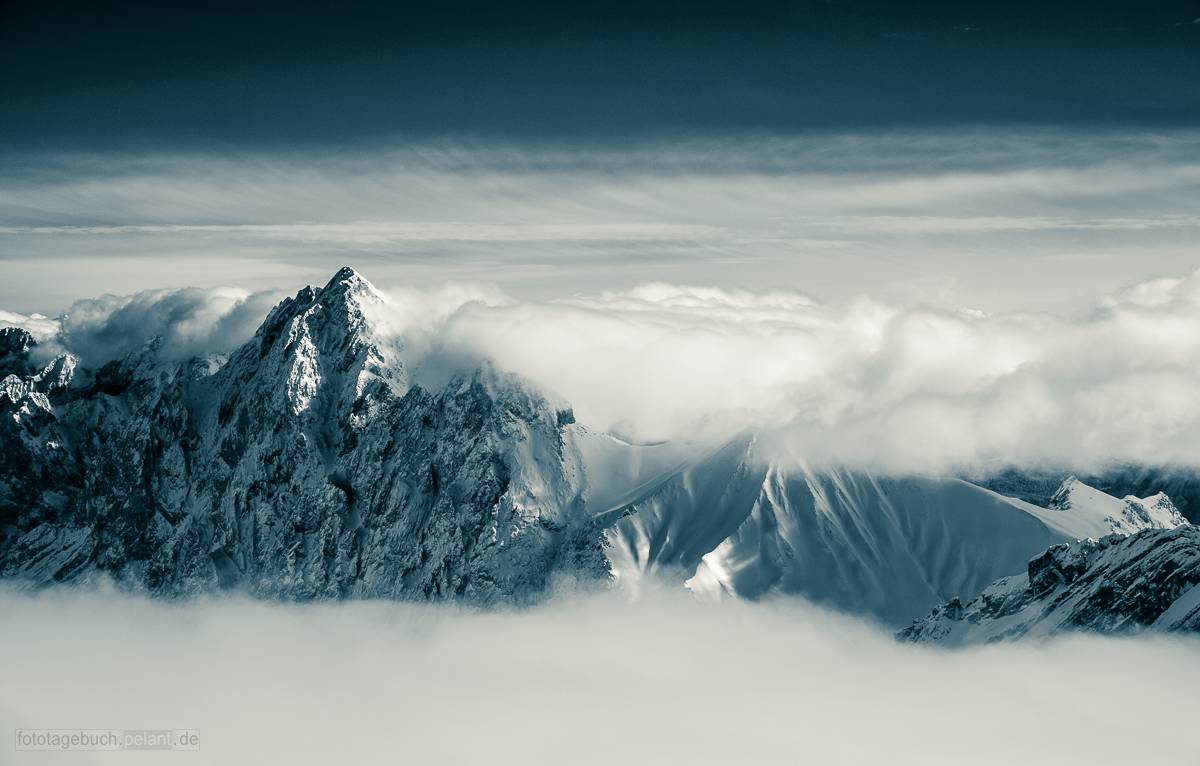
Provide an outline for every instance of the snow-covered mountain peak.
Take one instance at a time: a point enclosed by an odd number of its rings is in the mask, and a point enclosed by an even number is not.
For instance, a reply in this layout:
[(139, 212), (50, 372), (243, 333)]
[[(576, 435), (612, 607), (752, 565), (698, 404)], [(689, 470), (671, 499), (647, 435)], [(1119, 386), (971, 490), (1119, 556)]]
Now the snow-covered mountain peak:
[(66, 388), (73, 379), (78, 362), (78, 358), (72, 354), (64, 353), (58, 355), (37, 374), (32, 379), (42, 391), (53, 391)]
[[(398, 341), (382, 329), (385, 298), (366, 280), (353, 269), (347, 267), (338, 271), (323, 288), (307, 287), (277, 305), (257, 331), (257, 353), (240, 361), (253, 369), (256, 376), (266, 375), (284, 390), (294, 415), (308, 410), (321, 390), (337, 389), (336, 398), (348, 405), (382, 383), (394, 393), (404, 393), (408, 388), (407, 372), (400, 358)], [(272, 360), (264, 371), (259, 360)]]
[[(33, 352), (38, 343), (31, 334), (20, 328), (6, 328), (0, 331), (0, 413), (8, 436), (18, 438), (28, 449), (36, 450), (46, 447), (57, 448), (58, 437), (53, 424), (56, 419), (55, 406), (74, 378), (77, 360), (73, 355), (64, 353), (58, 355), (44, 365), (37, 361)], [(0, 435), (1, 443), (5, 435)], [(3, 459), (11, 459), (8, 454)]]
[(292, 298), (285, 299), (272, 310), (258, 331), (274, 340), (281, 325), (299, 316), (303, 316), (305, 320), (335, 324), (335, 329), (361, 335), (374, 335), (377, 311), (386, 301), (383, 295), (368, 281), (352, 268), (344, 266), (320, 289), (311, 285), (302, 289)]
[(331, 310), (344, 317), (350, 323), (355, 323), (360, 320), (378, 330), (380, 308), (385, 304), (386, 299), (371, 283), (351, 267), (343, 267), (333, 275), (326, 285), (317, 292), (316, 297)]
[(1160, 492), (1142, 499), (1131, 495), (1119, 499), (1087, 484), (1073, 475), (1066, 478), (1051, 498), (1048, 507), (1052, 513), (1046, 520), (1056, 523), (1055, 515), (1070, 516), (1072, 530), (1078, 538), (1093, 537), (1098, 538), (1112, 533), (1127, 534), (1150, 528), (1172, 528), (1188, 523), (1166, 494)]
[(322, 290), (326, 294), (336, 292), (351, 294), (369, 294), (381, 297), (375, 286), (353, 268), (345, 265), (336, 272)]
[[(15, 402), (28, 395), (39, 394), (44, 402), (46, 394), (52, 394), (66, 388), (73, 380), (78, 360), (73, 354), (60, 353), (48, 362), (39, 361), (33, 352), (38, 343), (30, 333), (19, 327), (0, 328), (0, 376), (4, 381), (2, 385), (4, 394), (10, 401)], [(47, 401), (44, 409), (50, 409)]]
[(5, 327), (0, 329), (0, 378), (13, 373), (22, 378), (30, 376), (39, 371), (33, 352), (38, 343), (32, 334), (23, 328), (17, 327)]
[(1076, 476), (1072, 474), (1065, 479), (1051, 497), (1048, 507), (1055, 510), (1068, 510), (1072, 504), (1072, 495), (1082, 486), (1086, 487)]
[(5, 327), (0, 329), (0, 358), (10, 355), (23, 354), (36, 345), (36, 341), (28, 331), (19, 327)]

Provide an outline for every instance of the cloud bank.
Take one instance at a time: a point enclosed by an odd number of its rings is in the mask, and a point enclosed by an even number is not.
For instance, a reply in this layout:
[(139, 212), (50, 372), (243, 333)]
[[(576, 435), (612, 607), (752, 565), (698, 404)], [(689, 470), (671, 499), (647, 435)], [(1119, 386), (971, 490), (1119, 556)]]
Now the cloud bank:
[[(829, 305), (787, 290), (760, 292), (655, 283), (624, 291), (581, 294), (545, 301), (518, 300), (494, 286), (447, 283), (434, 290), (402, 286), (386, 289), (387, 303), (375, 318), (381, 337), (398, 340), (413, 379), (431, 388), (487, 359), (573, 406), (579, 422), (638, 441), (717, 439), (752, 430), (782, 457), (905, 473), (977, 471), (1010, 466), (1098, 470), (1113, 462), (1200, 467), (1200, 297), (1199, 273), (1143, 283), (1094, 301), (1095, 309), (1082, 315), (1000, 314), (891, 303), (865, 298)], [(251, 336), (278, 295), (237, 290), (187, 288), (81, 301), (64, 314), (59, 341), (93, 367), (139, 348), (152, 336), (162, 337), (162, 352), (172, 359), (231, 350)]]
[(231, 351), (250, 337), (279, 298), (279, 294), (264, 292), (254, 293), (232, 288), (180, 288), (176, 289), (146, 291), (127, 296), (108, 296), (75, 302), (61, 318), (61, 343), (68, 349), (81, 354), (89, 364), (119, 358), (139, 349), (151, 338), (161, 338), (165, 354), (178, 358)]
[(579, 420), (645, 440), (692, 438), (749, 429), (776, 440), (782, 450), (804, 459), (904, 471), (941, 471), (993, 465), (1100, 467), (1111, 461), (1200, 464), (1200, 332), (1200, 273), (1139, 285), (1100, 301), (1092, 312), (1072, 318), (1041, 314), (989, 314), (968, 309), (953, 311), (859, 299), (840, 306), (825, 306), (793, 292), (751, 293), (660, 284), (545, 303), (463, 304), (437, 326), (431, 346), (488, 357), (572, 402)]
[(61, 324), (59, 319), (48, 317), (39, 313), (25, 314), (0, 309), (0, 328), (15, 327), (24, 329), (40, 342), (54, 342), (61, 330)]
[[(12, 753), (13, 728), (198, 728), (200, 752), (162, 754), (158, 760), (206, 764), (373, 762), (535, 764), (708, 763), (1073, 764), (1124, 764), (1152, 758), (1164, 766), (1195, 763), (1194, 744), (1182, 732), (1200, 713), (1200, 663), (1195, 640), (1070, 638), (949, 653), (901, 645), (869, 626), (797, 603), (701, 605), (682, 596), (658, 594), (632, 605), (613, 595), (563, 598), (532, 611), (475, 613), (452, 608), (379, 603), (298, 606), (217, 600), (169, 604), (114, 594), (55, 591), (34, 595), (0, 594), (6, 626), (1, 634), (0, 747)], [(120, 753), (38, 753), (37, 763), (125, 764), (132, 754)]]

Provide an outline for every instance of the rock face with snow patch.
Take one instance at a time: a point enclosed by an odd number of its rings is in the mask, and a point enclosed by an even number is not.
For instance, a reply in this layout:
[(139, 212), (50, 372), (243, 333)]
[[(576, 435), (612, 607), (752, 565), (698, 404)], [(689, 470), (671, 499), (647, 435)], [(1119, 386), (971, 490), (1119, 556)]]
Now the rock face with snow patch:
[(1029, 636), (1042, 637), (1065, 631), (1080, 630), (1113, 633), (1141, 631), (1200, 632), (1200, 528), (1189, 524), (1168, 529), (1148, 529), (1129, 536), (1114, 535), (1055, 546), (1029, 562), (1026, 572), (998, 580), (966, 604), (957, 599), (943, 605), (899, 633), (900, 640), (957, 645), (976, 644)]
[[(306, 288), (274, 309), (253, 339), (226, 359), (165, 364), (152, 342), (141, 352), (103, 366), (86, 386), (42, 392), (34, 382), (5, 380), (6, 412), (32, 398), (44, 417), (22, 439), (6, 433), (4, 469), (0, 469), (0, 573), (39, 584), (105, 575), (134, 587), (168, 595), (234, 587), (257, 595), (294, 599), (364, 596), (485, 601), (522, 598), (540, 590), (557, 571), (584, 577), (606, 577), (600, 534), (584, 515), (572, 513), (579, 499), (579, 466), (562, 438), (569, 416), (518, 382), (485, 366), (433, 392), (410, 384), (388, 341), (374, 336), (372, 315), (383, 299), (359, 275), (345, 268), (322, 289)], [(13, 415), (20, 426), (33, 417), (22, 410)]]

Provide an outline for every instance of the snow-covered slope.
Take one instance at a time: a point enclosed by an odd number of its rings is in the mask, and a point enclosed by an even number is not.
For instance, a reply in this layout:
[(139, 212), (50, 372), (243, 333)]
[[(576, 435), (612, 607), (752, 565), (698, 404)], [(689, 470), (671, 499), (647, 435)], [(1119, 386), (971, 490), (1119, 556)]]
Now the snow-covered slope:
[(582, 493), (591, 515), (602, 515), (623, 509), (640, 498), (670, 475), (696, 459), (697, 455), (702, 453), (703, 447), (689, 443), (672, 443), (638, 444), (629, 442), (610, 434), (591, 429), (581, 424), (571, 423), (564, 431), (564, 437), (569, 448), (577, 452), (584, 471)]
[(1184, 521), (1164, 497), (1118, 500), (1072, 480), (1064, 484), (1064, 504), (1051, 510), (1006, 497), (955, 478), (875, 476), (867, 472), (833, 469), (815, 470), (795, 461), (780, 463), (761, 453), (755, 439), (735, 440), (667, 478), (636, 501), (608, 532), (611, 560), (618, 580), (634, 584), (647, 575), (684, 580), (697, 594), (757, 597), (772, 593), (797, 594), (844, 609), (871, 614), (886, 622), (899, 625), (953, 597), (970, 597), (994, 579), (1022, 567), (1029, 558), (1055, 544), (1114, 530), (1174, 526)]
[(1110, 534), (1128, 534), (1149, 528), (1171, 528), (1188, 523), (1165, 493), (1160, 492), (1145, 498), (1127, 497), (1118, 499), (1084, 483), (1074, 476), (1069, 476), (1050, 499), (1049, 512), (1037, 511), (1038, 515), (1050, 524), (1060, 528), (1077, 538), (1100, 537)]
[[(1185, 466), (1173, 465), (1138, 465), (1118, 462), (1106, 467), (1101, 471), (1078, 476), (1082, 482), (1109, 495), (1120, 498), (1129, 496), (1146, 497), (1161, 492), (1166, 494), (1184, 517), (1193, 523), (1200, 522), (1200, 470)], [(973, 482), (1008, 496), (1017, 497), (1043, 507), (1050, 507), (1052, 497), (1061, 489), (1062, 477), (1071, 473), (1070, 469), (1047, 466), (1036, 470), (1008, 468), (964, 477)]]
[(1189, 524), (1167, 529), (1148, 529), (1129, 536), (1116, 535), (1055, 546), (1029, 562), (1026, 572), (999, 579), (966, 605), (956, 598), (897, 634), (901, 640), (957, 645), (974, 644), (1021, 637), (1042, 637), (1067, 630), (1086, 630), (1110, 633), (1143, 630), (1200, 632), (1200, 528)]

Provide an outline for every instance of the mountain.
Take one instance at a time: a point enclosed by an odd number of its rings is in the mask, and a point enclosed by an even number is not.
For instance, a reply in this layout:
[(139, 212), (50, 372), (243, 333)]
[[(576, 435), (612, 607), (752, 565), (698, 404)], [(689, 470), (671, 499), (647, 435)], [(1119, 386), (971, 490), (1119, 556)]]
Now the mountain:
[(1071, 478), (1042, 507), (953, 477), (887, 476), (784, 459), (752, 433), (715, 443), (634, 444), (576, 422), (570, 406), (482, 360), (435, 384), (412, 368), (403, 342), (388, 331), (389, 300), (348, 267), (320, 288), (306, 287), (272, 309), (251, 339), (229, 355), (179, 360), (154, 337), (135, 353), (96, 367), (67, 353), (49, 359), (25, 331), (0, 329), (0, 575), (36, 585), (108, 577), (129, 588), (170, 596), (224, 589), (279, 599), (380, 598), (522, 602), (537, 598), (558, 578), (635, 588), (651, 577), (713, 598), (795, 594), (899, 626), (952, 598), (968, 598), (1049, 547), (1082, 538), (1182, 523), (1166, 496), (1117, 499)]
[(965, 605), (955, 598), (898, 633), (900, 640), (948, 645), (968, 645), (1022, 637), (1042, 637), (1065, 631), (1080, 630), (1113, 633), (1142, 631), (1200, 632), (1200, 527), (1189, 524), (1168, 529), (1149, 529), (1127, 536), (1117, 534), (1055, 546), (1029, 562), (1026, 572), (999, 579)]
[(1084, 483), (1073, 475), (1065, 480), (1051, 498), (1048, 506), (1051, 510), (1069, 512), (1073, 519), (1073, 532), (1079, 537), (1101, 537), (1111, 534), (1130, 534), (1144, 529), (1159, 528), (1175, 528), (1188, 522), (1166, 494), (1161, 492), (1145, 498), (1139, 498), (1129, 495), (1121, 500)]
[[(0, 574), (40, 584), (103, 575), (137, 588), (170, 595), (233, 587), (262, 596), (296, 599), (351, 597), (518, 599), (544, 588), (556, 570), (603, 578), (601, 539), (585, 515), (576, 514), (581, 473), (576, 454), (564, 448), (563, 433), (571, 414), (488, 365), (455, 377), (437, 392), (411, 385), (398, 350), (376, 331), (383, 298), (353, 270), (343, 269), (322, 289), (306, 288), (271, 311), (254, 338), (225, 359), (164, 362), (153, 340), (142, 351), (97, 369), (89, 383), (43, 397), (39, 390), (3, 402), (9, 411), (32, 397), (41, 407), (41, 440), (6, 436), (0, 478)], [(19, 394), (37, 381), (7, 378), (5, 385)]]
[(733, 441), (669, 477), (629, 506), (627, 513), (608, 529), (609, 556), (618, 580), (635, 583), (647, 574), (685, 580), (693, 591), (703, 595), (753, 598), (773, 593), (796, 594), (834, 607), (871, 615), (889, 624), (902, 624), (952, 597), (968, 598), (996, 578), (1022, 567), (1030, 557), (1056, 544), (1111, 531), (1173, 526), (1186, 522), (1164, 497), (1118, 500), (1070, 478), (1059, 491), (1060, 504), (1048, 509), (1003, 496), (958, 479), (913, 476), (892, 477), (841, 469), (814, 470), (797, 461), (776, 462), (752, 439)]
[[(1141, 497), (1161, 492), (1169, 496), (1182, 515), (1193, 523), (1200, 522), (1200, 471), (1182, 466), (1154, 466), (1118, 464), (1101, 471), (1077, 475), (1081, 481), (1102, 492), (1117, 497), (1136, 496)], [(1019, 498), (1040, 506), (1048, 506), (1060, 487), (1063, 476), (1072, 473), (1067, 469), (1014, 470), (1010, 468), (985, 475), (965, 477), (970, 481), (1007, 496)]]

